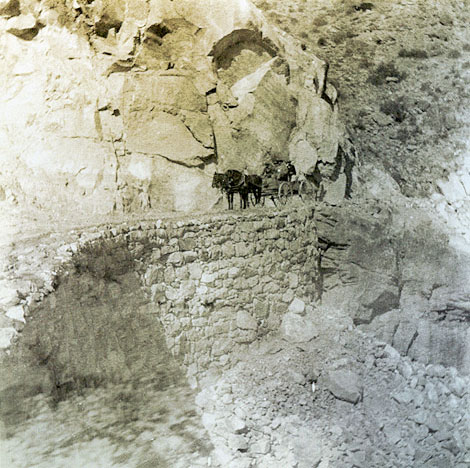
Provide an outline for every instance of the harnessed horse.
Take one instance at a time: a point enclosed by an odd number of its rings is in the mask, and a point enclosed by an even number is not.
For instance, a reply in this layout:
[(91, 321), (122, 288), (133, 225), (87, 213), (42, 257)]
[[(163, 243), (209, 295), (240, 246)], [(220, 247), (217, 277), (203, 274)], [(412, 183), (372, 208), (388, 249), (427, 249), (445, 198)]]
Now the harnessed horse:
[(263, 180), (261, 176), (255, 175), (247, 175), (246, 177), (246, 181), (248, 192), (253, 194), (255, 200), (254, 204), (257, 204), (261, 202), (263, 184)]
[(247, 181), (248, 176), (245, 176), (243, 173), (236, 170), (229, 170), (224, 173), (215, 173), (213, 177), (212, 186), (213, 188), (217, 188), (226, 193), (229, 209), (233, 209), (233, 204), (234, 194), (238, 193), (240, 197), (240, 208), (244, 209), (248, 207), (248, 199), (249, 191)]

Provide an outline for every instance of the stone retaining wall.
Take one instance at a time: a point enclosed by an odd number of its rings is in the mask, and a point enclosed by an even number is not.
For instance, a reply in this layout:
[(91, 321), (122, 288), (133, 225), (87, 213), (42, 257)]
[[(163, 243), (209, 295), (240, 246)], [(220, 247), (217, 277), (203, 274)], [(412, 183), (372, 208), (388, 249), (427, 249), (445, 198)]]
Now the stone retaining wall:
[(250, 343), (266, 333), (279, 329), (282, 318), (291, 304), (303, 304), (302, 298), (311, 298), (315, 293), (316, 265), (317, 261), (316, 244), (316, 233), (306, 213), (300, 214), (294, 213), (284, 213), (273, 215), (254, 215), (242, 218), (230, 217), (221, 217), (209, 223), (197, 222), (173, 225), (158, 229), (149, 237), (150, 243), (145, 249), (140, 273), (153, 310), (157, 313), (164, 327), (168, 345), (173, 354), (180, 357), (192, 375), (211, 366), (228, 364), (230, 353), (237, 345)]
[(60, 386), (75, 385), (80, 382), (116, 380), (157, 373), (161, 368), (183, 365), (194, 386), (199, 373), (212, 367), (229, 366), (232, 352), (279, 328), (286, 312), (300, 316), (309, 312), (307, 304), (315, 296), (318, 260), (316, 231), (313, 225), (313, 210), (304, 206), (281, 212), (267, 211), (213, 215), (191, 220), (162, 220), (140, 223), (135, 226), (110, 226), (83, 234), (76, 241), (63, 246), (57, 252), (55, 267), (50, 267), (50, 277), (26, 294), (7, 310), (19, 307), (26, 318), (25, 326), (17, 316), (9, 330), (17, 344), (9, 350), (10, 358), (28, 372), (35, 366), (43, 369), (46, 381)]

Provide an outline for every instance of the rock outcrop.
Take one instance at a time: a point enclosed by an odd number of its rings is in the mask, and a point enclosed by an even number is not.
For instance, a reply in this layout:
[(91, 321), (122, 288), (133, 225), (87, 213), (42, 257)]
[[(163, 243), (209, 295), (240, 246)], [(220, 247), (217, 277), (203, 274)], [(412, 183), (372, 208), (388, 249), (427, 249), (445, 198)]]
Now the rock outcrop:
[(429, 215), (419, 203), (404, 202), (399, 196), (393, 204), (380, 201), (347, 202), (333, 208), (327, 205), (316, 210), (316, 224), (320, 241), (320, 291), (325, 309), (341, 309), (348, 313), (356, 325), (395, 347), (401, 353), (419, 362), (436, 364), (455, 367), (463, 373), (470, 374), (470, 301), (470, 292), (468, 287), (470, 276), (468, 248), (456, 248), (459, 244), (449, 234), (444, 220)]
[(265, 162), (273, 158), (292, 159), (300, 172), (313, 173), (334, 162), (338, 151), (339, 132), (336, 107), (326, 95), (336, 93), (326, 81), (326, 63), (305, 54), (296, 42), (271, 27), (255, 7), (245, 0), (227, 3), (220, 0), (180, 1), (88, 2), (67, 0), (59, 3), (17, 1), (3, 2), (0, 6), (0, 52), (4, 58), (0, 81), (3, 91), (0, 103), (2, 122), (0, 129), (0, 185), (5, 196), (12, 201), (31, 203), (41, 208), (59, 210), (72, 206), (91, 213), (148, 210), (204, 210), (214, 205), (220, 195), (210, 187), (214, 170), (236, 169), (261, 174)]

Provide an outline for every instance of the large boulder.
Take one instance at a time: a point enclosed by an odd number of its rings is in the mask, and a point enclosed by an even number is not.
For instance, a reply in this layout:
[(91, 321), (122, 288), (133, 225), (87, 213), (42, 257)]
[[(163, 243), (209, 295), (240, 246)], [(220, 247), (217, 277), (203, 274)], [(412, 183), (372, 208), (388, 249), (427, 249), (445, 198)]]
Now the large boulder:
[(317, 161), (334, 162), (338, 144), (335, 109), (317, 92), (302, 89), (307, 77), (326, 90), (326, 69), (322, 61), (304, 54), (292, 38), (281, 36), (252, 4), (244, 0), (228, 2), (221, 0), (160, 0), (123, 2), (86, 2), (81, 0), (48, 7), (37, 1), (0, 2), (0, 53), (5, 59), (0, 75), (2, 123), (0, 127), (0, 186), (16, 200), (32, 203), (43, 209), (66, 210), (72, 205), (78, 212), (109, 212), (113, 210), (187, 210), (211, 208), (221, 196), (210, 187), (214, 170), (238, 169), (261, 174), (265, 162), (273, 158), (293, 159), (304, 173), (315, 169)]
[(345, 401), (356, 404), (362, 399), (363, 387), (361, 377), (354, 371), (347, 369), (330, 370), (324, 378), (326, 387), (336, 398)]
[(283, 317), (281, 325), (281, 332), (284, 339), (291, 343), (306, 343), (318, 336), (318, 329), (315, 325), (311, 316), (306, 317), (293, 312), (288, 312)]

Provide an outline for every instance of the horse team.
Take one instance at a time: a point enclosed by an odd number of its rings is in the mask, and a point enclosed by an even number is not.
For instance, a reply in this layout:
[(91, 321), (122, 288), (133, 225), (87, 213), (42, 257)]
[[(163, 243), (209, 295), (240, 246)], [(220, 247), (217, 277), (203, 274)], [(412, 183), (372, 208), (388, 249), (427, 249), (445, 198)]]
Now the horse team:
[[(250, 194), (255, 205), (260, 203), (263, 195), (265, 195), (264, 189), (274, 184), (277, 192), (279, 182), (286, 181), (290, 181), (296, 172), (294, 167), (290, 162), (278, 161), (280, 162), (267, 164), (263, 172), (263, 176), (255, 175), (249, 175), (236, 170), (229, 170), (224, 173), (215, 173), (212, 182), (212, 187), (220, 190), (226, 194), (228, 202), (228, 208), (233, 209), (234, 194), (238, 192), (240, 199), (240, 208), (244, 209), (249, 207)], [(274, 192), (270, 193), (266, 193), (272, 196)]]

